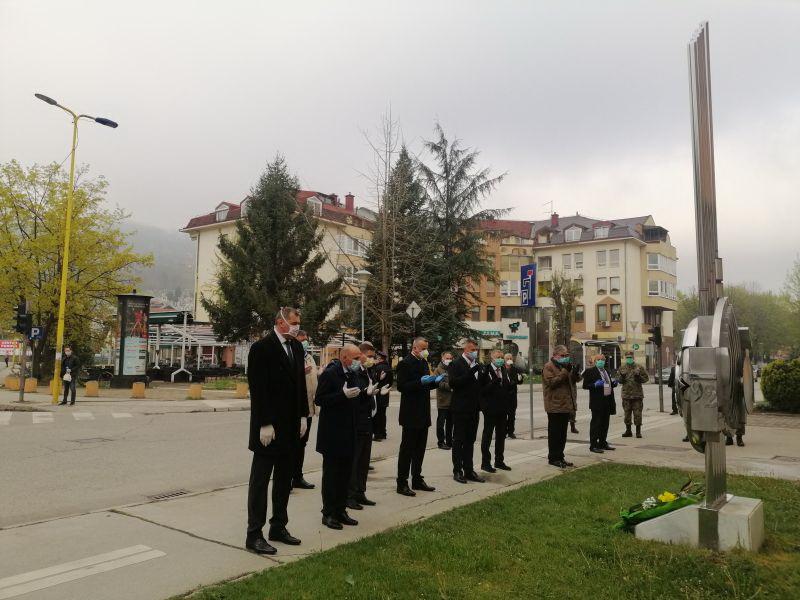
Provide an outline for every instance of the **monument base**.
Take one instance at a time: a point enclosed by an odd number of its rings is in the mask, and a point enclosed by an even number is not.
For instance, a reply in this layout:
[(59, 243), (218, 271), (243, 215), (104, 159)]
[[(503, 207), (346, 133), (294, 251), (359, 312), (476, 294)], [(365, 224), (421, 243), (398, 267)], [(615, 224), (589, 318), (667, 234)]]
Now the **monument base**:
[[(727, 503), (718, 511), (718, 550), (727, 551), (738, 547), (751, 551), (758, 551), (764, 540), (764, 515), (763, 502), (758, 499), (733, 496), (729, 494)], [(635, 528), (635, 536), (640, 539), (659, 541), (672, 544), (683, 544), (700, 548), (700, 512), (703, 505), (691, 505), (639, 524)]]

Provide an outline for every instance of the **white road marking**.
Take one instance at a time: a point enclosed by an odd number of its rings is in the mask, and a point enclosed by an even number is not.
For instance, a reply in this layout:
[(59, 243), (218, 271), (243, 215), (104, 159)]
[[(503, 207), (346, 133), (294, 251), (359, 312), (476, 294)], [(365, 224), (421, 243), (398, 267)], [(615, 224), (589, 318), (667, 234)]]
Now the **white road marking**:
[(57, 585), (153, 559), (166, 556), (164, 552), (142, 545), (138, 545), (62, 564), (5, 578), (0, 580), (0, 600), (11, 598), (34, 591), (48, 588)]
[(33, 412), (32, 415), (33, 424), (49, 423), (53, 423), (53, 414), (49, 412)]
[(116, 419), (123, 418), (131, 418), (133, 414), (129, 413), (121, 413), (113, 412), (112, 414), (113, 418), (118, 418)]
[(0, 411), (0, 425), (8, 425), (10, 421), (12, 415), (12, 411)]
[(93, 420), (95, 419), (94, 415), (90, 412), (74, 412), (76, 413), (72, 413), (75, 420)]
[(226, 401), (218, 400), (204, 400), (203, 402), (208, 406), (215, 409), (231, 409), (231, 403)]

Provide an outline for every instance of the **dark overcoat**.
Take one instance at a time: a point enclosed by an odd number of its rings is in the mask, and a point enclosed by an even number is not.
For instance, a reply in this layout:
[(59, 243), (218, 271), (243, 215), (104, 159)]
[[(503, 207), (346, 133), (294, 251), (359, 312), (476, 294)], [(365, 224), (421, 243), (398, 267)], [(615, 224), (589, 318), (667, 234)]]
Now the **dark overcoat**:
[(357, 429), (357, 415), (360, 396), (350, 399), (345, 395), (343, 389), (346, 383), (348, 387), (361, 387), (358, 375), (344, 368), (339, 359), (334, 359), (327, 366), (319, 378), (315, 400), (315, 404), (320, 407), (318, 422), (316, 449), (320, 454), (336, 457), (344, 457), (353, 456), (355, 452)]
[(434, 383), (426, 384), (421, 384), (421, 377), (432, 374), (427, 361), (410, 354), (397, 365), (397, 388), (401, 395), (399, 417), (399, 422), (401, 426), (420, 429), (430, 427), (431, 423), (430, 392), (438, 386)]
[(449, 385), (452, 391), (450, 408), (452, 413), (457, 414), (469, 415), (478, 414), (480, 394), (482, 383), (480, 373), (481, 365), (476, 363), (473, 369), (462, 355), (455, 359), (448, 367), (448, 375)]

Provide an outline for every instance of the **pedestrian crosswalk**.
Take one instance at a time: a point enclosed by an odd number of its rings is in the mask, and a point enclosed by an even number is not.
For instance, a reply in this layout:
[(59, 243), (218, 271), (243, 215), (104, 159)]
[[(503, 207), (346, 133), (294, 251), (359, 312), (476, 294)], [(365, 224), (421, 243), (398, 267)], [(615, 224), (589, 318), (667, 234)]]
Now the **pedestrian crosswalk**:
[(36, 425), (51, 424), (57, 422), (92, 421), (114, 419), (127, 419), (134, 418), (133, 413), (123, 412), (100, 413), (96, 415), (92, 412), (88, 411), (78, 412), (34, 412), (12, 411), (0, 411), (0, 427), (4, 426), (20, 424), (31, 424)]

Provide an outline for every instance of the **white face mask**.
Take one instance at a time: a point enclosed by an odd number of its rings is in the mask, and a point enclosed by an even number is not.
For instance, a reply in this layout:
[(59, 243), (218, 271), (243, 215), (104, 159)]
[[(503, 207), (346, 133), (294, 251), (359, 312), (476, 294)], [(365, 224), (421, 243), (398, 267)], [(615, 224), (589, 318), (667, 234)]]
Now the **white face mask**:
[(293, 337), (296, 337), (300, 329), (300, 324), (290, 324), (288, 320), (287, 316), (281, 308), (281, 317), (284, 321), (288, 327), (288, 332), (282, 335)]
[(72, 351), (70, 350), (65, 350), (64, 352), (65, 356), (70, 356), (72, 355)]
[(450, 359), (445, 359), (442, 361), (445, 366), (449, 366), (451, 364), (452, 360)]
[(510, 359), (506, 361), (506, 365), (510, 367), (511, 366), (513, 366), (513, 360), (510, 360)]
[(429, 355), (429, 351), (426, 349), (423, 350), (419, 352), (419, 357), (424, 360), (428, 360), (427, 359)]

